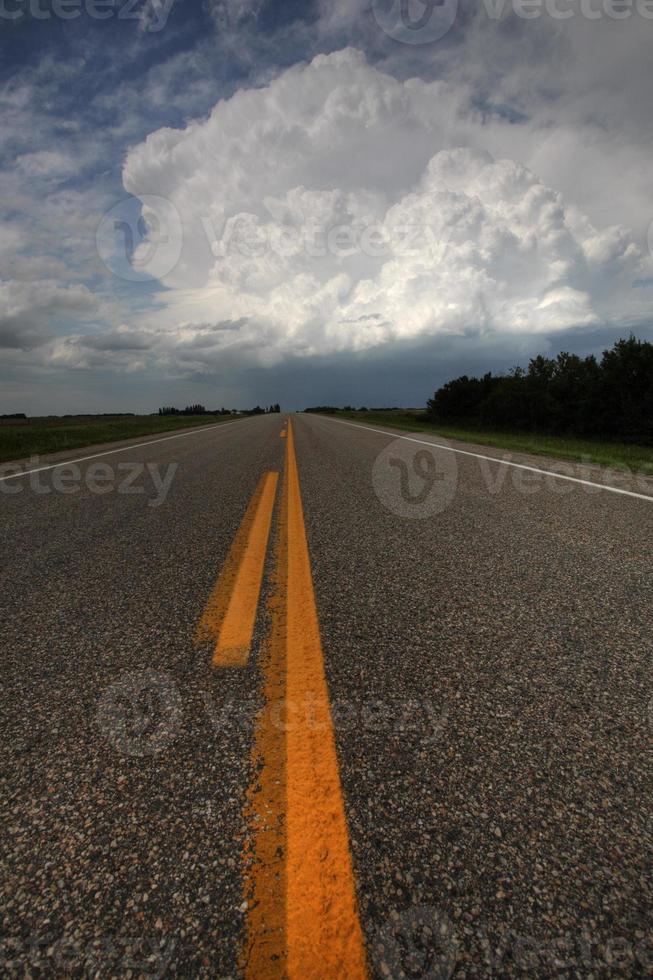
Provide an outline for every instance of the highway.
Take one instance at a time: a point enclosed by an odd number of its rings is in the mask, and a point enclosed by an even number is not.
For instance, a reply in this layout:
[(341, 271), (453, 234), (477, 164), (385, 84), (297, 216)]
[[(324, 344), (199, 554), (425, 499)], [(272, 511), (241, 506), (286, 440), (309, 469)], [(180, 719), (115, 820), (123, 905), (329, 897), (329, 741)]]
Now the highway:
[(653, 672), (653, 482), (419, 436), (300, 414), (251, 418), (131, 445), (97, 447), (4, 473), (0, 482), (3, 540), (2, 643), (2, 973), (12, 976), (357, 977), (647, 976), (653, 966), (651, 899)]

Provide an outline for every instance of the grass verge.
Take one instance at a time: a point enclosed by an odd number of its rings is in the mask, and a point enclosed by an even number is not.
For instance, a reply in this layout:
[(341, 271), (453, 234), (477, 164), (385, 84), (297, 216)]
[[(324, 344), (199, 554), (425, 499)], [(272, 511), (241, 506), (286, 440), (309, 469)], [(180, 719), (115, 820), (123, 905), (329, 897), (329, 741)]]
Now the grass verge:
[(231, 421), (230, 417), (198, 416), (139, 416), (117, 417), (89, 416), (82, 419), (54, 419), (50, 418), (30, 419), (25, 424), (0, 424), (0, 463), (18, 459), (67, 451), (94, 445), (171, 432), (178, 430)]
[(436, 425), (421, 420), (417, 411), (399, 410), (398, 411), (338, 412), (337, 417), (357, 422), (389, 427), (411, 432), (421, 432), (467, 443), (571, 461), (597, 465), (653, 475), (653, 447), (566, 437), (539, 435), (528, 433), (513, 433), (493, 430), (462, 428)]

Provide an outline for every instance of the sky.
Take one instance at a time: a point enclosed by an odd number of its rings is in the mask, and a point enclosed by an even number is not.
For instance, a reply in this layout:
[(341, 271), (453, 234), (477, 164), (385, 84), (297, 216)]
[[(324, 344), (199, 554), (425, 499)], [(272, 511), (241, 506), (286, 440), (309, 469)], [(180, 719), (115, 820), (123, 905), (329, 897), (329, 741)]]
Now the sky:
[(288, 411), (315, 404), (422, 405), (440, 383), (464, 373), (507, 370), (540, 353), (596, 353), (629, 333), (653, 341), (653, 149), (652, 104), (653, 0), (108, 0), (0, 0), (0, 413), (150, 412), (165, 404), (240, 407), (278, 402)]

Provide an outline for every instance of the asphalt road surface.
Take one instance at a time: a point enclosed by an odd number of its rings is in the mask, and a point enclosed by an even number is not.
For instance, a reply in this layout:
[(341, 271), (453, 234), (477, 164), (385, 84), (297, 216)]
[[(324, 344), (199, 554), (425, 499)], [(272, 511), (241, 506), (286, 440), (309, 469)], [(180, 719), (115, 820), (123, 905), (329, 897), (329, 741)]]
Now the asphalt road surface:
[(357, 977), (648, 976), (653, 968), (651, 853), (651, 736), (653, 729), (653, 486), (644, 481), (468, 446), (352, 425), (319, 416), (260, 417), (118, 447), (98, 447), (63, 457), (84, 462), (22, 475), (0, 473), (3, 546), (2, 629), (2, 974), (10, 976)]

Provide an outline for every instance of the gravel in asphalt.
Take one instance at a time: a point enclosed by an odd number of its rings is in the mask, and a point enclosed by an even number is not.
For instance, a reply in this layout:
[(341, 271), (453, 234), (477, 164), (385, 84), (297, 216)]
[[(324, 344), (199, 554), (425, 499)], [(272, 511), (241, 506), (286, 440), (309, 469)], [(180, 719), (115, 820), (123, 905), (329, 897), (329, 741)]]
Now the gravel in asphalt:
[[(331, 699), (343, 714), (338, 743), (362, 910), (374, 970), (381, 976), (644, 976), (653, 964), (651, 924), (651, 608), (653, 504), (533, 479), (527, 495), (506, 478), (500, 492), (490, 493), (478, 460), (454, 455), (458, 481), (452, 498), (442, 489), (447, 506), (440, 514), (401, 516), (391, 510), (403, 457), (412, 478), (407, 492), (417, 497), (425, 484), (412, 470), (413, 457), (422, 447), (318, 418), (302, 418), (295, 431)], [(447, 476), (452, 456), (436, 454), (437, 467)]]
[[(534, 478), (527, 485), (469, 457), (432, 455), (427, 448), (318, 417), (294, 418), (298, 465), (363, 929), (374, 977), (645, 976), (651, 972), (651, 799), (653, 503)], [(268, 624), (260, 614), (251, 660), (245, 669), (211, 670), (211, 649), (193, 646), (197, 624), (261, 473), (282, 468), (279, 416), (251, 420), (97, 460), (113, 467), (103, 493), (90, 492), (85, 461), (79, 493), (0, 492), (4, 553), (1, 623), (3, 632), (2, 769), (2, 972), (10, 976), (236, 976), (245, 913), (242, 894), (243, 804), (251, 776), (252, 721), (262, 701), (257, 652)], [(133, 479), (147, 493), (117, 493), (119, 462), (157, 466)], [(171, 464), (177, 464), (167, 495), (159, 489)]]

